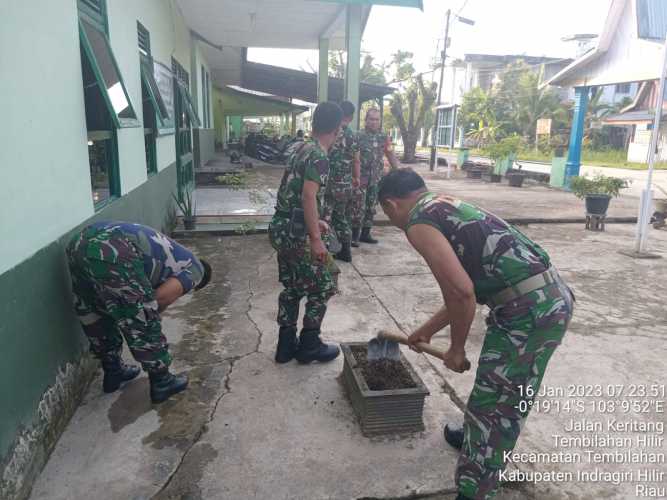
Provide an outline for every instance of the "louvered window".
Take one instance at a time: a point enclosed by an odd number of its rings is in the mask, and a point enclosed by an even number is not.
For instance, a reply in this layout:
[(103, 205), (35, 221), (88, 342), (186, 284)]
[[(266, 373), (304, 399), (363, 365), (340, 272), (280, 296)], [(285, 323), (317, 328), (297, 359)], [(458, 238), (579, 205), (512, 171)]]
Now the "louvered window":
[(99, 29), (107, 34), (107, 16), (105, 0), (78, 0), (78, 7), (79, 15)]
[(138, 42), (139, 49), (144, 55), (149, 56), (151, 55), (150, 38), (150, 34), (148, 30), (139, 22), (137, 22)]

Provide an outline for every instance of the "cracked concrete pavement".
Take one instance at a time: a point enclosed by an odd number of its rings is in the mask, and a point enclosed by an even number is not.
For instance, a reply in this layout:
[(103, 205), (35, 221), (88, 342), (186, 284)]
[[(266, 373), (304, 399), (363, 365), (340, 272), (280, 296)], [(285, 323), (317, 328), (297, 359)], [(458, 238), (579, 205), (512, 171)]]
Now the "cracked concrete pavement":
[[(33, 490), (32, 499), (298, 499), (425, 498), (452, 499), (456, 453), (442, 442), (442, 423), (462, 420), (462, 407), (472, 386), (474, 370), (460, 376), (447, 371), (437, 360), (403, 350), (430, 390), (424, 410), (425, 431), (417, 434), (368, 439), (363, 437), (338, 379), (343, 359), (324, 365), (275, 364), (277, 277), (275, 258), (265, 235), (240, 237), (202, 237), (184, 242), (210, 261), (216, 271), (211, 286), (179, 301), (164, 315), (164, 328), (173, 350), (175, 371), (186, 371), (190, 377), (190, 389), (159, 406), (149, 404), (147, 378), (143, 375), (112, 395), (102, 394), (99, 376), (65, 431)], [(553, 388), (585, 383), (647, 384), (664, 382), (664, 342), (667, 335), (667, 315), (665, 307), (667, 260), (632, 260), (615, 252), (632, 244), (634, 226), (616, 224), (603, 233), (590, 233), (573, 224), (528, 226), (524, 232), (543, 244), (577, 294), (577, 308), (570, 332), (551, 362), (544, 384)], [(441, 304), (438, 288), (425, 265), (397, 229), (379, 228), (380, 246), (363, 245), (355, 254), (354, 265), (341, 264), (340, 293), (331, 302), (324, 325), (324, 337), (338, 342), (370, 339), (379, 328), (410, 331)], [(635, 498), (630, 484), (551, 482), (502, 489), (499, 500)], [(554, 411), (531, 415), (516, 450), (554, 452), (553, 434), (561, 432), (571, 416)], [(485, 308), (479, 308), (470, 334), (468, 352), (475, 366), (483, 337)], [(651, 231), (651, 249), (667, 258), (667, 231)], [(523, 471), (570, 470), (577, 465), (537, 463), (517, 466)], [(447, 330), (433, 340), (446, 347)], [(599, 468), (611, 471), (621, 466), (600, 463)], [(664, 414), (641, 416), (645, 420), (666, 418)]]

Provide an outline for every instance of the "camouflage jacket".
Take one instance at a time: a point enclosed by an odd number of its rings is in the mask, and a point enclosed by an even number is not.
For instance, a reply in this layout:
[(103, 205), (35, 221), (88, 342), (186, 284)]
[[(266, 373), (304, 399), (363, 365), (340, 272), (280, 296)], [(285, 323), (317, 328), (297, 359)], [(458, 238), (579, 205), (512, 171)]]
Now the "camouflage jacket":
[(318, 210), (321, 215), (324, 194), (329, 174), (329, 161), (326, 153), (316, 141), (310, 140), (300, 144), (300, 146), (293, 150), (287, 161), (287, 166), (277, 194), (276, 215), (280, 217), (289, 218), (293, 208), (302, 208), (302, 193), (305, 180), (313, 181), (320, 185), (320, 189), (318, 193)]
[[(95, 246), (99, 244), (99, 252), (117, 252), (110, 243), (105, 245), (104, 241), (119, 236), (129, 241), (136, 249), (142, 258), (144, 265), (144, 270), (153, 287), (157, 288), (171, 277), (178, 279), (186, 293), (199, 284), (204, 276), (204, 269), (200, 261), (190, 250), (163, 234), (150, 227), (134, 223), (124, 222), (97, 222), (87, 227), (95, 234), (94, 244), (89, 244), (88, 252), (94, 251)], [(116, 256), (120, 259), (124, 256)]]
[(359, 150), (359, 145), (356, 133), (348, 126), (342, 126), (336, 141), (329, 151), (329, 160), (330, 166), (329, 179), (329, 183), (343, 183), (351, 186), (355, 155)]
[(361, 160), (361, 177), (362, 185), (365, 185), (377, 183), (382, 177), (384, 166), (384, 156), (386, 151), (390, 148), (391, 142), (388, 135), (382, 131), (374, 132), (363, 130), (358, 133), (358, 138)]
[(461, 264), (473, 282), (478, 304), (485, 304), (492, 296), (506, 288), (532, 276), (546, 271), (550, 266), (549, 256), (542, 248), (506, 222), (476, 206), (457, 200), (427, 192), (419, 198), (410, 214), (406, 232), (412, 226), (418, 224), (427, 224), (433, 226), (445, 236), (454, 250)]

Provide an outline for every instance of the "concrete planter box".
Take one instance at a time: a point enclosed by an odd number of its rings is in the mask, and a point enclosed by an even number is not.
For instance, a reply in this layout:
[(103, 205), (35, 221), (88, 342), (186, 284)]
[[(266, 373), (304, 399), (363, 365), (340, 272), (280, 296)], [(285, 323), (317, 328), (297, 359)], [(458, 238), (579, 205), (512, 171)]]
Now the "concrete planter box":
[(424, 398), (430, 393), (421, 379), (401, 352), (401, 361), (417, 386), (413, 388), (378, 391), (370, 390), (357, 363), (351, 348), (357, 346), (368, 346), (363, 341), (362, 342), (344, 343), (340, 345), (344, 358), (343, 381), (362, 429), (362, 434), (369, 436), (392, 433), (416, 432), (424, 430), (423, 417)]

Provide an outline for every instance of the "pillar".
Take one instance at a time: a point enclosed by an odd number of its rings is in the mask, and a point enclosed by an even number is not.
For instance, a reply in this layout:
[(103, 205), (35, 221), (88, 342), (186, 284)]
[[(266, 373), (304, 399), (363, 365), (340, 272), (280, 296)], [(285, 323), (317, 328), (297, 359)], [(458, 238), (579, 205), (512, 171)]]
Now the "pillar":
[(356, 109), (354, 118), (350, 125), (354, 130), (358, 129), (359, 119), (359, 98), (360, 76), (361, 52), (362, 20), (362, 5), (347, 5), (346, 28), (346, 44), (347, 56), (346, 67), (345, 90), (345, 98), (354, 104)]
[(328, 99), (328, 94), (329, 78), (328, 74), (329, 56), (329, 40), (325, 38), (321, 38), (319, 41), (319, 60), (318, 83), (318, 102), (326, 102)]
[(291, 119), (291, 131), (290, 133), (292, 137), (296, 137), (297, 127), (297, 114), (296, 112), (292, 112)]
[(579, 175), (581, 160), (581, 149), (584, 132), (584, 121), (587, 109), (590, 87), (575, 87), (575, 103), (567, 161), (565, 169), (564, 184), (566, 188), (569, 188), (569, 178)]

